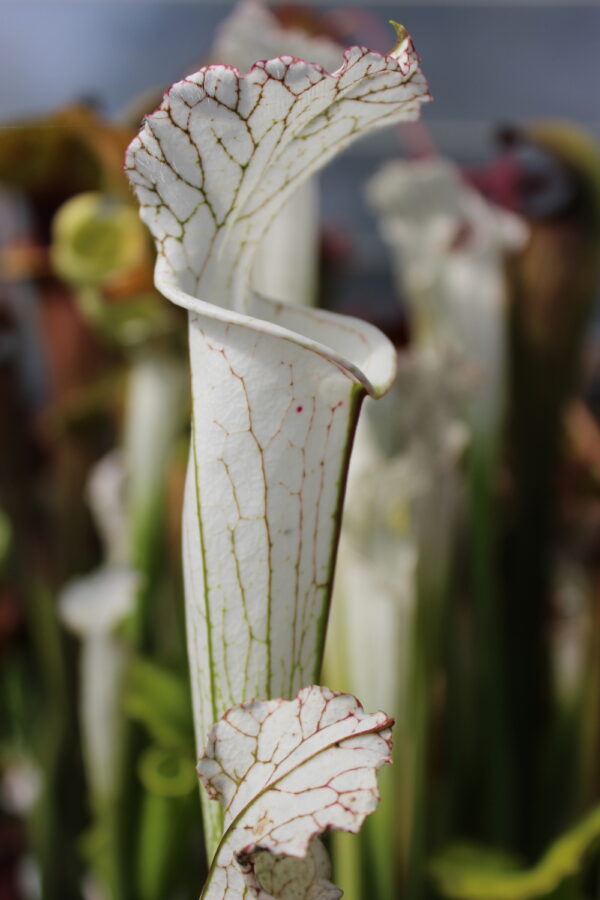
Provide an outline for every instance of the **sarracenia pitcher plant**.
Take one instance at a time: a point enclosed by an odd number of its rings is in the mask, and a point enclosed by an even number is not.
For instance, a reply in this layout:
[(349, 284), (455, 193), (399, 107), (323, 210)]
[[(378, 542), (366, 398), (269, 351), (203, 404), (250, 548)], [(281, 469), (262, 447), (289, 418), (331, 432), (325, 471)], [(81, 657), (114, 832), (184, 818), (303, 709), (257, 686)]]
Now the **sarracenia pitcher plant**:
[[(515, 215), (488, 202), (464, 181), (458, 169), (445, 159), (433, 158), (409, 162), (397, 161), (386, 164), (368, 184), (368, 198), (379, 219), (380, 232), (389, 248), (399, 292), (409, 305), (415, 346), (444, 360), (449, 354), (472, 371), (472, 389), (464, 395), (462, 417), (469, 432), (469, 447), (466, 459), (469, 530), (470, 591), (474, 606), (475, 635), (472, 664), (479, 675), (470, 728), (480, 736), (486, 775), (483, 790), (491, 792), (483, 807), (493, 812), (488, 828), (496, 840), (503, 839), (509, 818), (507, 782), (510, 765), (503, 702), (503, 652), (500, 642), (502, 613), (496, 584), (500, 549), (496, 530), (499, 462), (503, 429), (507, 372), (506, 340), (509, 293), (506, 272), (507, 261), (527, 242), (528, 230), (524, 222)], [(470, 783), (469, 767), (459, 757), (456, 781)]]
[[(155, 284), (165, 297), (188, 310), (193, 403), (192, 441), (184, 507), (184, 562), (189, 651), (198, 748), (204, 748), (210, 726), (229, 708), (251, 698), (288, 698), (319, 677), (345, 479), (353, 433), (362, 397), (382, 395), (394, 380), (395, 349), (376, 328), (351, 318), (287, 305), (259, 295), (249, 289), (253, 258), (272, 219), (300, 184), (352, 141), (379, 126), (416, 118), (429, 93), (409, 37), (398, 27), (398, 42), (390, 54), (384, 56), (356, 46), (345, 52), (341, 67), (332, 75), (317, 64), (286, 56), (256, 63), (247, 74), (223, 65), (208, 66), (172, 87), (128, 150), (126, 169), (141, 206), (141, 214), (158, 244)], [(207, 845), (211, 857), (222, 831), (221, 815), (207, 803), (204, 810)]]

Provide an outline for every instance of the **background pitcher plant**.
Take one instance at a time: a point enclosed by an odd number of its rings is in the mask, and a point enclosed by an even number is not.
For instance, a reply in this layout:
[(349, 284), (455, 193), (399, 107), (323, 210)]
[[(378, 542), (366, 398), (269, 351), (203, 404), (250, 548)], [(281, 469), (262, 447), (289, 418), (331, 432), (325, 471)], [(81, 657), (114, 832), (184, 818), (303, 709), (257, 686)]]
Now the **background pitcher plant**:
[[(320, 195), (317, 175), (302, 182), (273, 220), (261, 241), (253, 263), (252, 286), (261, 293), (301, 305), (316, 305), (319, 279), (319, 229)], [(344, 46), (316, 29), (325, 25), (316, 15), (311, 23), (315, 28), (315, 34), (301, 27), (302, 15), (298, 14), (299, 22), (280, 20), (277, 9), (260, 0), (241, 0), (219, 27), (209, 58), (220, 64), (234, 65), (241, 71), (248, 71), (257, 59), (267, 59), (283, 54), (317, 63), (330, 72), (336, 71), (342, 61)]]

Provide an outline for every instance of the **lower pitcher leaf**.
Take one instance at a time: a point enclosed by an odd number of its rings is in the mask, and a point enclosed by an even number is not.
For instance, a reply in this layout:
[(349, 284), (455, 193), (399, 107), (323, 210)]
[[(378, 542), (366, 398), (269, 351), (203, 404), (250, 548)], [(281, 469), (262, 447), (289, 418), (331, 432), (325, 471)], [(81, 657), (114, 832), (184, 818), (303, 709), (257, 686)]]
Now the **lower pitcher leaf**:
[(202, 900), (241, 900), (248, 897), (269, 900), (337, 900), (342, 894), (328, 881), (329, 869), (326, 852), (317, 837), (331, 828), (357, 833), (367, 815), (374, 811), (378, 803), (377, 770), (390, 761), (392, 719), (384, 713), (367, 714), (355, 697), (313, 685), (302, 689), (294, 700), (251, 701), (228, 711), (210, 732), (208, 743), (197, 770), (210, 797), (221, 802), (225, 827), (202, 894)]

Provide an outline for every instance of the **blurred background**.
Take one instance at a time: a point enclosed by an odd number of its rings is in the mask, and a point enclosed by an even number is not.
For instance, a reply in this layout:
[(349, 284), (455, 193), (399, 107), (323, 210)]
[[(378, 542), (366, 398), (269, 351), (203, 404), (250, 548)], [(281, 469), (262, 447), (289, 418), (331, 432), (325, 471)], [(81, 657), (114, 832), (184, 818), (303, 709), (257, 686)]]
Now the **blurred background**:
[[(424, 108), (423, 125), (385, 130), (354, 144), (319, 176), (318, 226), (313, 220), (311, 302), (372, 320), (398, 345), (401, 376), (382, 417), (367, 409), (363, 452), (351, 477), (327, 669), (331, 687), (355, 691), (365, 703), (382, 706), (367, 672), (353, 671), (352, 621), (400, 635), (390, 651), (387, 689), (396, 719), (397, 775), (388, 778), (388, 802), (352, 852), (342, 840), (330, 843), (338, 879), (349, 898), (600, 899), (600, 185), (600, 54), (600, 5), (566, 0), (307, 3), (269, 5), (278, 26), (386, 52), (394, 41), (388, 19), (400, 20), (415, 41), (435, 101)], [(197, 897), (205, 868), (196, 784), (179, 559), (179, 524), (189, 425), (185, 318), (155, 293), (152, 282), (153, 251), (121, 169), (125, 148), (168, 85), (208, 62), (220, 62), (216, 35), (235, 9), (232, 2), (122, 0), (0, 1), (0, 899), (146, 900)]]
[[(431, 85), (434, 103), (425, 108), (424, 116), (437, 150), (465, 164), (488, 159), (493, 150), (493, 130), (502, 122), (525, 122), (538, 118), (566, 118), (587, 128), (594, 137), (600, 134), (598, 107), (591, 86), (598, 82), (600, 62), (592, 50), (600, 35), (600, 14), (594, 1), (528, 0), (524, 2), (497, 2), (477, 0), (407, 3), (354, 2), (339, 5), (312, 0), (303, 6), (331, 17), (340, 36), (362, 42), (382, 52), (388, 49), (393, 35), (387, 23), (390, 18), (399, 19), (413, 36)], [(5, 122), (24, 116), (38, 116), (82, 99), (93, 104), (109, 119), (122, 114), (135, 99), (154, 88), (161, 91), (204, 58), (212, 44), (217, 28), (234, 6), (229, 0), (170, 2), (76, 0), (72, 2), (18, 0), (14, 3), (3, 0), (0, 69), (3, 87), (0, 99), (0, 114)], [(399, 151), (393, 133), (383, 132), (359, 143), (322, 175), (322, 211), (326, 226), (342, 222), (356, 242), (352, 256), (360, 268), (353, 276), (378, 277), (386, 267), (383, 251), (366, 213), (361, 191), (354, 188), (377, 163)], [(346, 287), (352, 292), (360, 289), (354, 277)]]

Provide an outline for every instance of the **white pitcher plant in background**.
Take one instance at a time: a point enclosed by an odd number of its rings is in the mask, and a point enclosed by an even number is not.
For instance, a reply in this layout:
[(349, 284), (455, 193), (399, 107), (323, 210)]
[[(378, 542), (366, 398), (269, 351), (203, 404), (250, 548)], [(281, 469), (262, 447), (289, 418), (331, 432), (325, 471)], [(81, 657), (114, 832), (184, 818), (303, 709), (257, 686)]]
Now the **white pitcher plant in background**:
[[(317, 64), (286, 56), (256, 63), (247, 74), (221, 65), (209, 66), (172, 87), (130, 147), (125, 166), (159, 250), (154, 283), (165, 297), (188, 310), (193, 404), (192, 441), (184, 508), (184, 562), (189, 652), (198, 748), (205, 747), (209, 729), (228, 709), (252, 698), (289, 698), (319, 677), (344, 485), (354, 427), (363, 396), (384, 394), (394, 379), (395, 349), (377, 329), (354, 319), (284, 304), (257, 294), (249, 287), (254, 257), (270, 222), (299, 185), (352, 141), (374, 128), (417, 117), (428, 91), (409, 38), (399, 28), (397, 46), (386, 56), (356, 46), (345, 52), (341, 66), (331, 75)], [(222, 816), (206, 802), (204, 812), (209, 856), (213, 856), (222, 832)]]
[[(443, 361), (426, 351), (399, 355), (398, 375), (392, 389), (379, 404), (367, 400), (357, 431), (349, 473), (331, 626), (328, 636), (328, 671), (336, 671), (344, 689), (359, 693), (367, 705), (380, 702), (396, 716), (410, 702), (403, 695), (406, 688), (406, 669), (411, 653), (411, 624), (418, 592), (417, 578), (420, 566), (433, 594), (438, 594), (447, 578), (462, 491), (461, 463), (468, 443), (468, 431), (459, 413), (471, 388), (470, 371), (447, 358)], [(374, 653), (386, 661), (385, 666), (372, 666)], [(368, 622), (364, 614), (364, 597), (369, 595)]]
[[(515, 215), (489, 203), (464, 181), (458, 169), (447, 160), (431, 158), (412, 162), (395, 161), (384, 166), (368, 183), (368, 198), (379, 219), (382, 236), (388, 245), (400, 295), (408, 302), (415, 348), (437, 356), (442, 364), (461, 365), (471, 371), (472, 389), (464, 395), (462, 408), (455, 410), (469, 431), (466, 472), (470, 577), (470, 595), (473, 601), (475, 659), (469, 661), (476, 674), (478, 696), (473, 706), (473, 726), (481, 736), (491, 771), (505, 771), (504, 723), (497, 699), (501, 679), (502, 652), (499, 646), (498, 601), (496, 594), (497, 537), (495, 529), (499, 455), (504, 413), (506, 366), (507, 287), (504, 269), (508, 256), (523, 247), (529, 234), (525, 223)], [(435, 484), (430, 502), (435, 503), (439, 488)], [(503, 797), (491, 806), (503, 807)], [(502, 779), (494, 777), (489, 783), (500, 784)]]
[(122, 451), (116, 450), (102, 458), (91, 471), (88, 483), (88, 502), (103, 548), (103, 564), (92, 573), (67, 584), (61, 592), (59, 611), (64, 624), (82, 639), (80, 704), (87, 773), (94, 795), (101, 805), (113, 794), (119, 729), (121, 684), (125, 665), (131, 653), (131, 641), (117, 639), (115, 631), (122, 621), (136, 611), (140, 593), (147, 585), (146, 573), (151, 563), (150, 556), (155, 550), (152, 539), (164, 491), (165, 473), (182, 414), (183, 377), (181, 365), (159, 353), (135, 353), (129, 377)]
[(392, 265), (400, 295), (408, 301), (416, 344), (442, 350), (449, 345), (479, 373), (479, 387), (471, 393), (466, 415), (477, 440), (496, 441), (504, 402), (506, 289), (503, 267), (507, 255), (523, 247), (528, 235), (527, 226), (518, 216), (489, 203), (465, 182), (454, 164), (440, 157), (410, 162), (396, 161), (386, 164), (369, 182), (367, 196), (378, 217), (382, 235), (390, 251)]
[[(251, 285), (254, 289), (268, 296), (302, 305), (315, 305), (317, 288), (319, 239), (319, 190), (317, 178), (313, 176), (302, 183), (287, 201), (271, 223), (260, 244), (254, 260)], [(261, 0), (241, 0), (220, 27), (209, 57), (222, 64), (232, 64), (242, 72), (247, 72), (256, 60), (269, 59), (283, 53), (318, 64), (331, 73), (341, 65), (344, 48), (327, 37), (310, 34), (298, 27), (283, 26), (274, 12)]]
[(382, 805), (361, 838), (360, 853), (342, 833), (334, 836), (336, 875), (343, 880), (347, 900), (362, 900), (361, 869), (373, 872), (373, 894), (382, 900), (396, 897), (405, 891), (415, 837), (414, 828), (425, 754), (427, 696), (430, 688), (432, 647), (437, 643), (437, 630), (455, 544), (456, 528), (463, 499), (462, 464), (469, 433), (460, 415), (472, 386), (472, 372), (447, 353), (443, 356), (422, 349), (399, 354), (398, 376), (390, 392), (377, 405), (368, 400), (358, 426), (348, 479), (346, 502), (325, 663), (326, 678), (334, 687), (359, 695), (367, 707), (379, 702), (396, 720), (393, 769), (385, 774)]
[(141, 579), (139, 573), (130, 564), (131, 554), (125, 503), (125, 471), (121, 455), (115, 450), (97, 463), (90, 476), (88, 486), (88, 500), (99, 533), (104, 543), (104, 561), (101, 567), (84, 577), (73, 580), (64, 587), (59, 598), (59, 612), (64, 624), (81, 639), (79, 703), (86, 773), (96, 813), (114, 801), (116, 787), (115, 781), (120, 741), (119, 730), (121, 725), (120, 696), (121, 681), (128, 656), (127, 644), (116, 636), (115, 630), (133, 610)]

